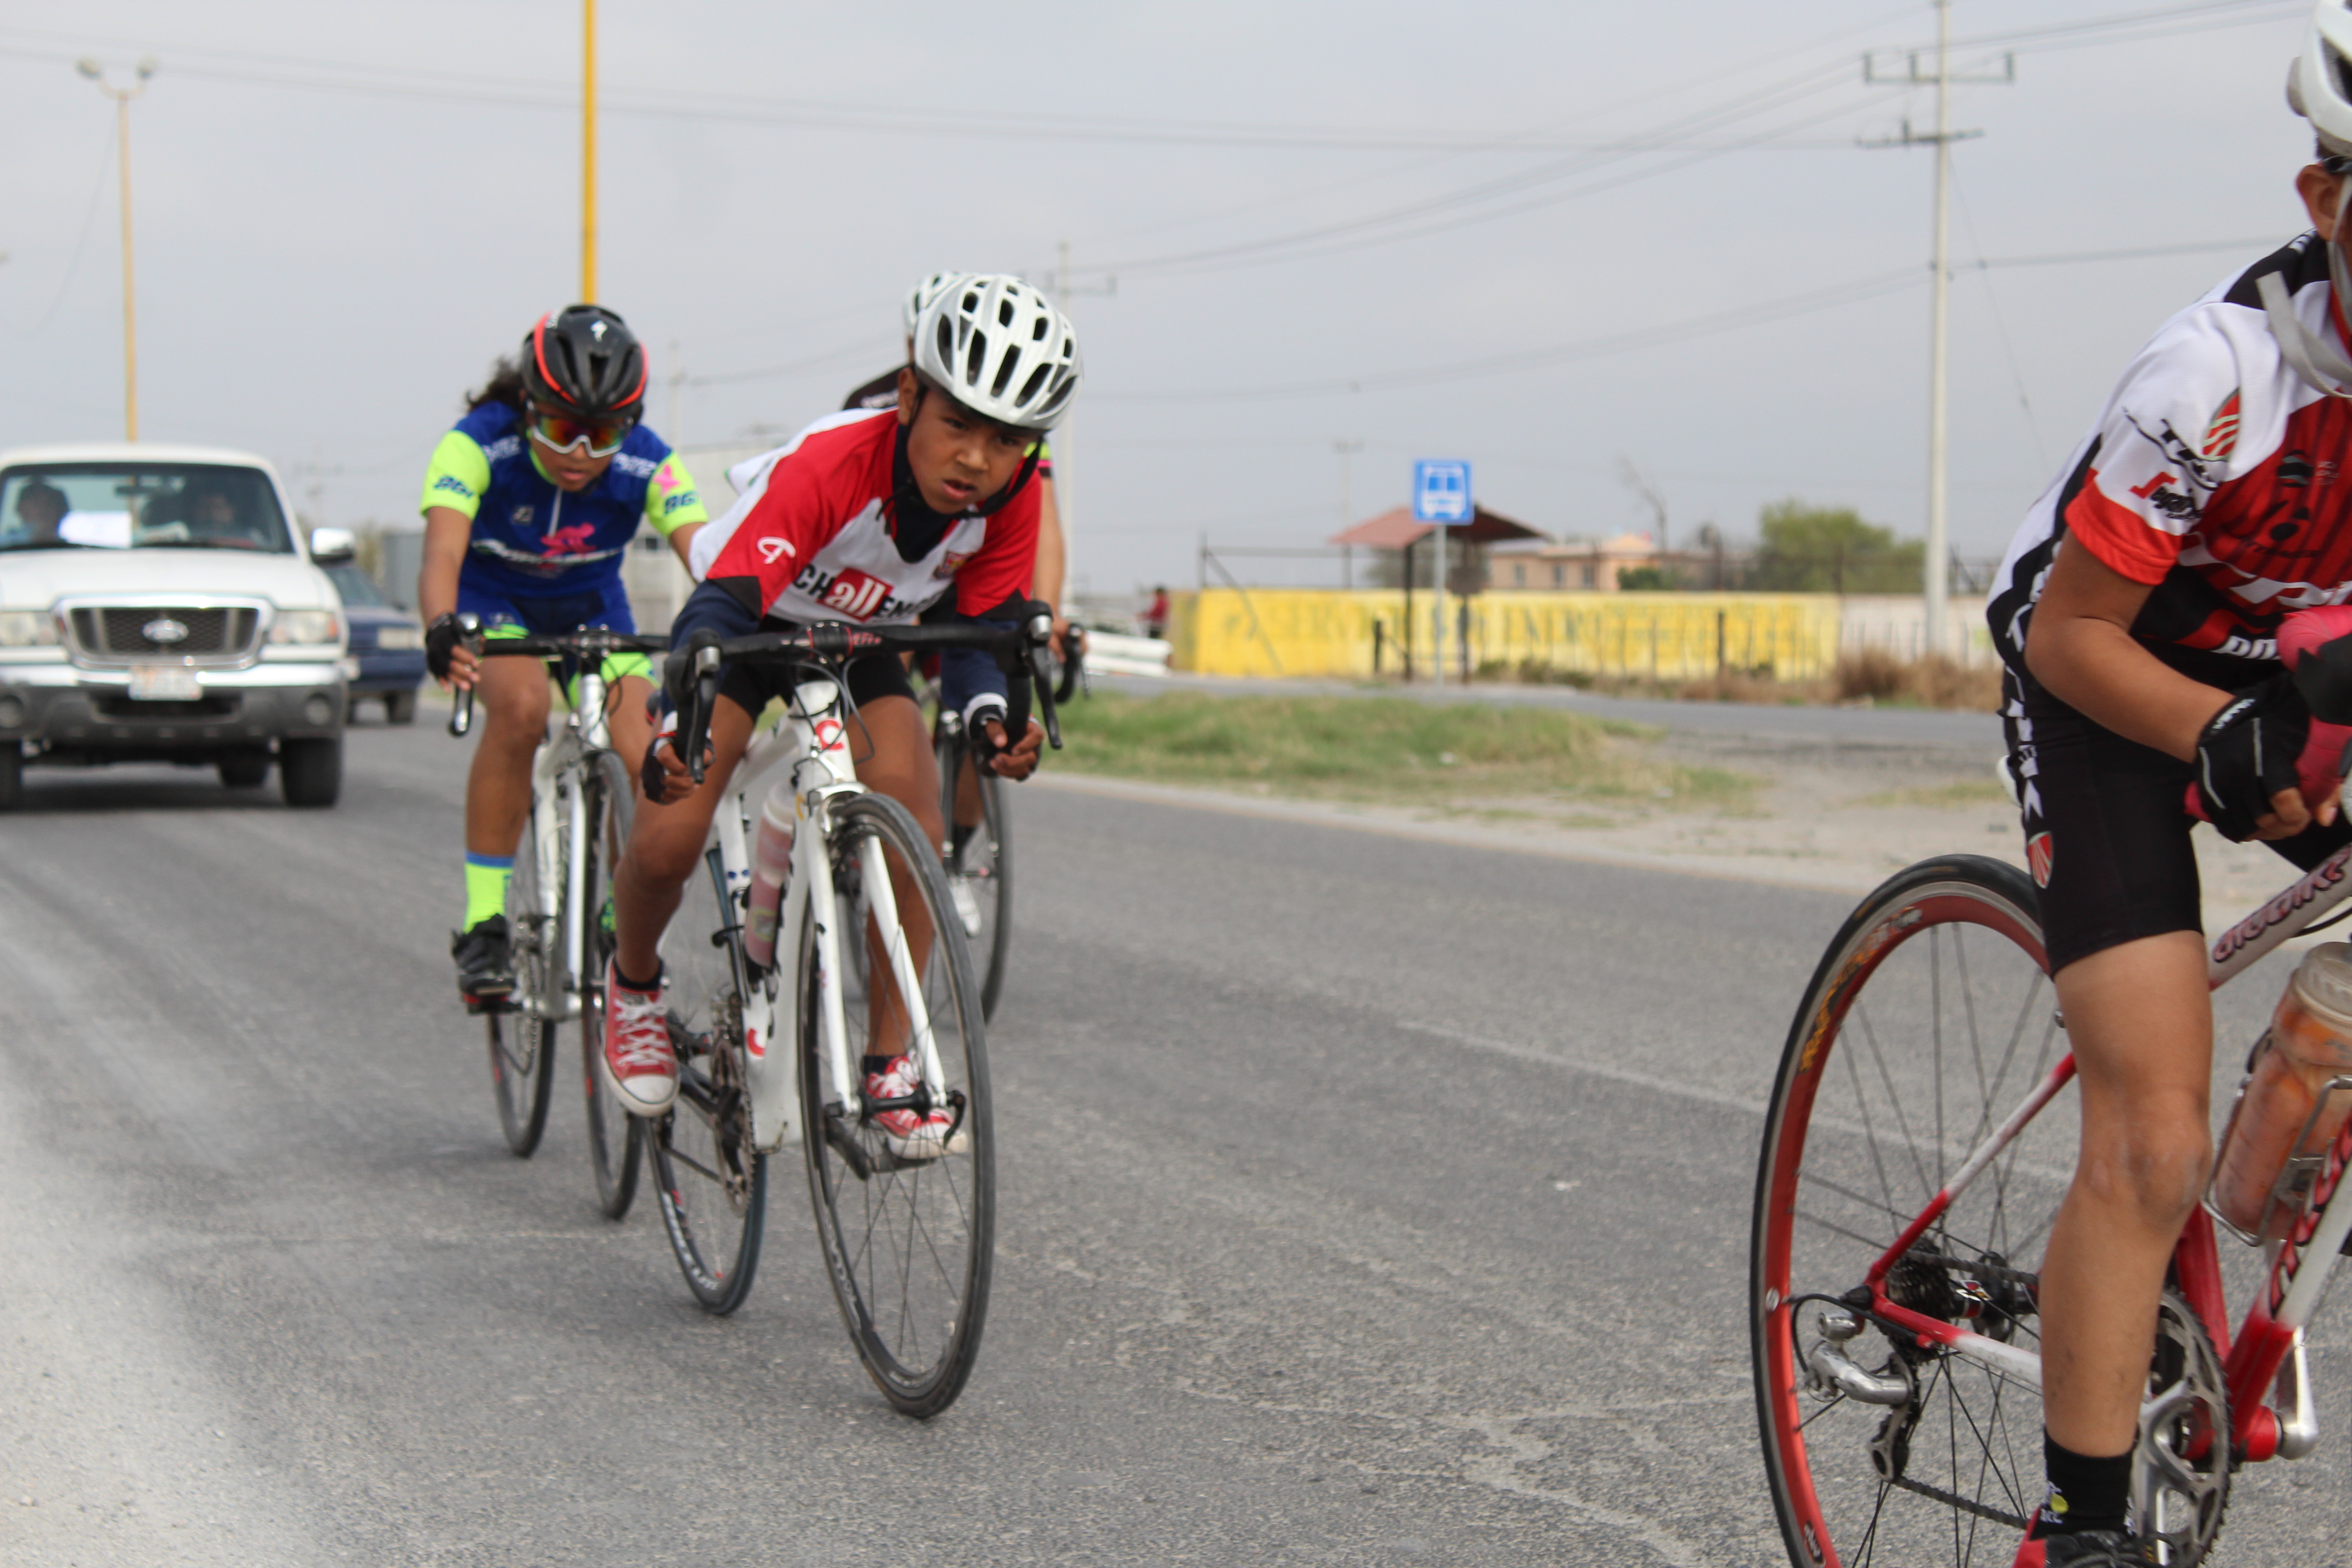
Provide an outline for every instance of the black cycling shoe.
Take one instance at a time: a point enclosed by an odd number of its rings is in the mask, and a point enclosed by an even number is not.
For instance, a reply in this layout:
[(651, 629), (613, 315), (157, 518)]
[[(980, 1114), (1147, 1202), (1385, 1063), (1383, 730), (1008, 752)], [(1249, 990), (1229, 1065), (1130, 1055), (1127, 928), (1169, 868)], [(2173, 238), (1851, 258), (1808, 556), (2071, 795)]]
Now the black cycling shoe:
[(504, 1011), (516, 985), (509, 927), (504, 915), (495, 915), (452, 937), (451, 950), (458, 973), (458, 989), (469, 1013)]
[(2157, 1562), (2139, 1537), (2121, 1531), (2096, 1531), (2052, 1536), (2043, 1541), (2045, 1568), (2147, 1568)]

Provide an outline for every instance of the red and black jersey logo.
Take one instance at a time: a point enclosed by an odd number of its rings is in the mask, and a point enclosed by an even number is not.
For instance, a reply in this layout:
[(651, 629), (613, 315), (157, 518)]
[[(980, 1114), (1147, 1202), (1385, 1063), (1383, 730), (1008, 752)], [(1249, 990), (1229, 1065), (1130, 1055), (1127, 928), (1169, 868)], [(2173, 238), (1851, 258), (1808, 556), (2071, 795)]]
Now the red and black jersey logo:
[(862, 621), (868, 619), (880, 610), (891, 595), (891, 584), (853, 567), (842, 571), (826, 589), (820, 601), (824, 606), (849, 619)]

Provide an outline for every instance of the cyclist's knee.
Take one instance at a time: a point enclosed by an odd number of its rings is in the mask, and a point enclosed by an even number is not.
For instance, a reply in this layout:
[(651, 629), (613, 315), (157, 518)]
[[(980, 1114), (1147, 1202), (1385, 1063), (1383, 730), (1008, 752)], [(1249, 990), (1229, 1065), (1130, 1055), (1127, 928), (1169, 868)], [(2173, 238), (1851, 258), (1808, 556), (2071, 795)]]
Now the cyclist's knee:
[(2103, 1206), (2128, 1222), (2134, 1219), (2154, 1233), (2176, 1230), (2199, 1200), (2209, 1177), (2212, 1157), (2211, 1138), (2202, 1097), (2167, 1096), (2159, 1102), (2135, 1106), (2111, 1127), (2085, 1127), (2076, 1181), (2098, 1197)]
[[(530, 680), (484, 680), (477, 690), (477, 701), (483, 713), (483, 743), (493, 745), (537, 744), (544, 735), (551, 703), (547, 684), (542, 678)], [(532, 664), (529, 673), (538, 676), (538, 667)]]
[(690, 819), (690, 814), (677, 805), (667, 809), (640, 805), (627, 852), (631, 870), (646, 883), (670, 888), (683, 883), (699, 862), (707, 826)]

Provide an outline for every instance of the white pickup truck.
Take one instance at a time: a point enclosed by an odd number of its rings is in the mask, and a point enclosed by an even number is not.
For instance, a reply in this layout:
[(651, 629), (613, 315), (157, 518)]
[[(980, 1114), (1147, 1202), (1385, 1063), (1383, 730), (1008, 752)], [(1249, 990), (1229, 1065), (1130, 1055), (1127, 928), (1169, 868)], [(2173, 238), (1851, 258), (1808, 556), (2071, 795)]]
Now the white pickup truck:
[(340, 793), (348, 666), (344, 616), (331, 581), (311, 562), (275, 472), (262, 458), (205, 447), (108, 444), (0, 451), (0, 809), (21, 804), (26, 766), (143, 761), (214, 767), (227, 787), (259, 786), (274, 763), (289, 805), (331, 806)]

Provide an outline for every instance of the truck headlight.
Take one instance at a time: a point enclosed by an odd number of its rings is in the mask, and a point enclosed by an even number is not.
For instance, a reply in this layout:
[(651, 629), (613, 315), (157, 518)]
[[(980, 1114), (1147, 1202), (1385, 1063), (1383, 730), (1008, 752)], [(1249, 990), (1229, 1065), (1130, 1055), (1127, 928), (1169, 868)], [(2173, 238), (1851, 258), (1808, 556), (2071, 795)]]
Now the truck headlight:
[(0, 647), (55, 646), (60, 641), (55, 617), (47, 611), (0, 610)]
[(412, 624), (384, 625), (378, 632), (377, 647), (383, 650), (412, 651), (424, 647), (424, 635), (421, 627)]
[(268, 634), (268, 642), (277, 645), (321, 645), (338, 643), (341, 639), (341, 624), (334, 612), (320, 610), (297, 610), (278, 612)]

